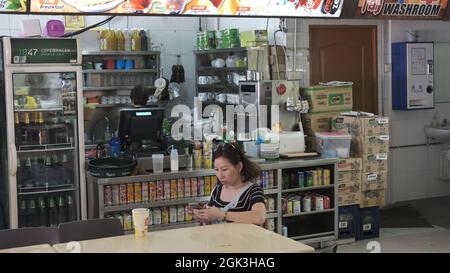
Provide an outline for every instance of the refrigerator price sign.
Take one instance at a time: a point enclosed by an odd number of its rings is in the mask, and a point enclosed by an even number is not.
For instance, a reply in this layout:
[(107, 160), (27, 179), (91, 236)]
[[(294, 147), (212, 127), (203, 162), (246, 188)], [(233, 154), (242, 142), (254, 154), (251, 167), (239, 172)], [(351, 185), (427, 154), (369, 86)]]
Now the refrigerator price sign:
[(77, 44), (75, 39), (24, 39), (11, 39), (12, 57), (12, 64), (19, 64), (54, 63), (76, 63), (78, 52)]

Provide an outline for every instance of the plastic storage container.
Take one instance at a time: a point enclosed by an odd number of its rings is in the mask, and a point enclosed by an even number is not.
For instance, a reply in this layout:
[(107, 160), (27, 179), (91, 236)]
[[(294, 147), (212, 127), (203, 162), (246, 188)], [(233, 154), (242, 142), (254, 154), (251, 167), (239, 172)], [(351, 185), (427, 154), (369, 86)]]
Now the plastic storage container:
[(319, 133), (315, 133), (316, 139), (316, 150), (324, 157), (332, 157), (349, 158), (350, 154), (351, 135), (340, 132), (323, 132)]

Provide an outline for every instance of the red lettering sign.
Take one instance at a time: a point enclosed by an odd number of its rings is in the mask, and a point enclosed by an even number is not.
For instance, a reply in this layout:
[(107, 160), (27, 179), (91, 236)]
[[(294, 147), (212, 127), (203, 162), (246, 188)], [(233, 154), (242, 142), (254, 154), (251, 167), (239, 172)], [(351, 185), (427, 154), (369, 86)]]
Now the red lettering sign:
[(381, 12), (384, 4), (384, 0), (366, 0), (361, 10), (361, 14), (365, 14), (367, 12), (371, 13), (375, 16), (379, 15)]

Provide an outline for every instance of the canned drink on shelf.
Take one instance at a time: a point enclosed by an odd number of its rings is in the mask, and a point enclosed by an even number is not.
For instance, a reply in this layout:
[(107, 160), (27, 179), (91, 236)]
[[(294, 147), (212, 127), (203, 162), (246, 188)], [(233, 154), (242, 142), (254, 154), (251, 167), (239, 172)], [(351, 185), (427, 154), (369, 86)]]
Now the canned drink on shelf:
[(149, 183), (147, 182), (143, 182), (142, 185), (142, 201), (144, 202), (148, 202), (149, 200)]
[(286, 237), (288, 237), (288, 230), (287, 226), (282, 226), (282, 235)]
[(292, 172), (291, 174), (290, 172), (289, 179), (289, 187), (292, 188), (297, 188), (298, 183), (297, 180), (298, 182), (297, 174), (296, 172)]
[(160, 201), (164, 200), (164, 192), (165, 188), (164, 181), (157, 181), (156, 184), (156, 201)]
[(105, 185), (104, 188), (104, 205), (107, 206), (111, 206), (112, 204), (112, 189), (111, 185)]
[(185, 209), (183, 205), (179, 205), (178, 207), (177, 205), (177, 221), (180, 222), (184, 222), (185, 220)]
[(171, 206), (169, 209), (169, 221), (170, 223), (174, 223), (177, 222), (177, 213), (178, 215), (177, 207)]
[(312, 187), (313, 185), (313, 176), (311, 171), (307, 171), (305, 172), (306, 176), (306, 187)]
[(266, 222), (265, 226), (267, 230), (271, 231), (275, 231), (275, 220), (273, 219), (267, 219)]
[(134, 183), (134, 202), (137, 203), (142, 202), (142, 185), (139, 181), (138, 183)]
[(322, 196), (317, 195), (316, 197), (315, 195), (314, 202), (314, 207), (315, 205), (314, 209), (318, 211), (323, 210), (324, 210), (324, 200)]
[(293, 212), (294, 214), (302, 212), (301, 211), (301, 201), (297, 199), (296, 198), (293, 202)]
[(209, 176), (208, 176), (204, 178), (205, 180), (205, 195), (209, 195), (211, 192), (211, 180)]
[(293, 200), (291, 199), (289, 199), (287, 205), (287, 214), (293, 214)]
[(119, 205), (120, 203), (120, 194), (119, 185), (115, 184), (117, 185), (112, 185), (112, 205)]
[[(154, 182), (149, 182), (149, 201), (152, 202), (159, 200), (158, 198), (157, 189), (157, 184), (159, 184), (158, 182), (152, 181)], [(161, 189), (163, 189), (163, 186), (161, 182)], [(160, 198), (162, 195), (161, 193)], [(161, 192), (162, 194), (162, 191)]]
[(163, 200), (170, 200), (171, 198), (171, 182), (169, 180), (165, 180), (164, 182), (163, 180)]
[(114, 218), (116, 218), (120, 220), (123, 230), (124, 228), (124, 220), (122, 215), (118, 214), (114, 215)]
[(120, 204), (122, 205), (127, 204), (127, 185), (125, 184), (120, 184), (119, 188), (120, 196)]
[(267, 198), (267, 211), (275, 211), (275, 199), (271, 197)]
[(190, 213), (189, 207), (187, 204), (185, 207), (184, 205), (185, 211), (185, 221), (191, 221), (193, 220), (192, 213)]
[(267, 189), (270, 188), (269, 183), (270, 178), (269, 173), (269, 171), (265, 171), (264, 176), (265, 181), (264, 185), (265, 187), (263, 188)]
[(305, 186), (305, 175), (303, 171), (298, 171), (298, 187), (301, 188)]
[(169, 223), (169, 209), (166, 207), (162, 207), (161, 210), (161, 224), (165, 225)]
[(187, 198), (191, 197), (191, 193), (190, 178), (185, 178), (184, 181), (184, 197)]
[(153, 210), (151, 209), (149, 209), (149, 218), (148, 225), (150, 225), (148, 226), (153, 225)]
[(191, 196), (193, 197), (197, 197), (198, 193), (197, 177), (193, 177), (189, 180), (191, 180)]
[(185, 179), (181, 178), (179, 180), (178, 178), (177, 185), (177, 198), (184, 198), (184, 180)]
[(329, 209), (331, 208), (331, 204), (330, 197), (326, 196), (323, 196), (323, 208), (325, 209)]
[(177, 199), (177, 196), (178, 184), (176, 179), (172, 179), (171, 181), (170, 179), (170, 199)]
[(214, 176), (211, 176), (211, 190), (213, 190), (217, 185), (217, 178), (214, 174)]
[(274, 171), (269, 171), (269, 188), (273, 188), (275, 187), (274, 178)]
[(204, 196), (205, 194), (205, 181), (204, 177), (199, 177), (198, 180), (198, 189), (197, 187), (198, 191), (198, 196)]
[(288, 189), (290, 188), (289, 181), (289, 175), (285, 173), (283, 173), (282, 176), (282, 188), (284, 189)]
[(162, 221), (162, 212), (160, 208), (157, 208), (153, 209), (153, 224), (156, 225), (161, 225)]
[(302, 202), (303, 213), (304, 212), (310, 212), (311, 210), (311, 197), (309, 196), (304, 196)]
[(283, 214), (287, 214), (287, 202), (288, 202), (286, 198), (282, 198), (282, 212)]
[(319, 183), (318, 179), (318, 175), (316, 170), (312, 170), (314, 171), (310, 171), (312, 172), (313, 182), (313, 186), (319, 186), (318, 181)]
[(130, 213), (125, 213), (123, 217), (124, 217), (124, 230), (131, 230), (133, 228), (132, 221), (132, 217)]
[(331, 171), (328, 169), (324, 169), (323, 175), (323, 179), (324, 185), (330, 185), (331, 181)]
[(318, 185), (324, 185), (323, 180), (323, 169), (320, 168), (316, 170), (317, 174)]
[(127, 203), (129, 204), (134, 203), (134, 183), (131, 183), (127, 184)]

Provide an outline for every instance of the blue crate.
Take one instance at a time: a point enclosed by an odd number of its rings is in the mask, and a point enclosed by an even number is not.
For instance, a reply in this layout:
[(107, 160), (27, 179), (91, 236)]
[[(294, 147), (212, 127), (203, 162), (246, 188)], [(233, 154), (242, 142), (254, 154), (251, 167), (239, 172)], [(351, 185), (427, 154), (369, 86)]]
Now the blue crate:
[(380, 216), (379, 207), (371, 207), (367, 208), (360, 208), (359, 211), (357, 234), (356, 240), (362, 240), (379, 237), (380, 221)]
[(356, 231), (358, 224), (358, 215), (359, 209), (358, 205), (351, 205), (347, 206), (340, 206), (338, 209), (338, 239), (356, 238)]

